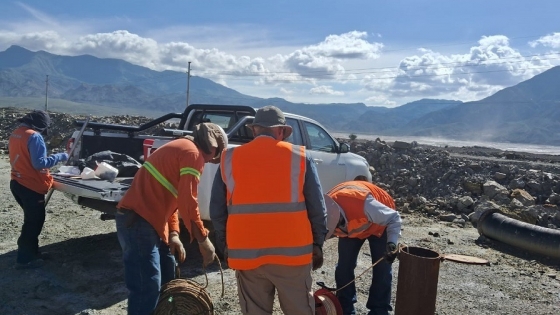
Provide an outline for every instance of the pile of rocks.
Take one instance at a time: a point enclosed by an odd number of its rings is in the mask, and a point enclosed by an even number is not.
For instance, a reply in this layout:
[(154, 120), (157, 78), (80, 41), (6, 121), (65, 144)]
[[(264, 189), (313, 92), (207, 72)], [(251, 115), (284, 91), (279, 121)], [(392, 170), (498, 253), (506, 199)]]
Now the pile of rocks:
[[(49, 131), (49, 135), (44, 137), (45, 141), (50, 152), (54, 152), (64, 150), (68, 139), (78, 128), (74, 122), (87, 119), (85, 115), (70, 115), (65, 113), (49, 112), (52, 122)], [(8, 148), (8, 139), (13, 130), (20, 124), (17, 120), (26, 114), (31, 110), (11, 107), (1, 108), (0, 115), (0, 147), (1, 153), (6, 153)], [(153, 120), (153, 118), (138, 116), (120, 115), (118, 116), (89, 116), (91, 122), (95, 122), (109, 124), (117, 124), (135, 126), (141, 125)], [(164, 128), (176, 128), (172, 123), (164, 123), (140, 132), (143, 134), (157, 134)]]
[[(451, 148), (441, 148), (396, 141), (392, 145), (378, 139), (374, 141), (361, 141), (351, 143), (351, 151), (364, 156), (370, 165), (374, 183), (389, 191), (394, 198), (400, 210), (404, 212), (421, 211), (434, 216), (438, 216), (441, 220), (453, 222), (464, 226), (469, 220), (475, 224), (480, 213), (488, 208), (498, 209), (517, 219), (549, 228), (560, 228), (560, 163), (532, 163), (527, 154), (523, 154), (523, 159), (517, 160), (506, 154), (481, 154), (465, 157), (465, 150), (457, 150), (462, 154), (455, 154)], [(470, 149), (478, 153), (475, 147)]]

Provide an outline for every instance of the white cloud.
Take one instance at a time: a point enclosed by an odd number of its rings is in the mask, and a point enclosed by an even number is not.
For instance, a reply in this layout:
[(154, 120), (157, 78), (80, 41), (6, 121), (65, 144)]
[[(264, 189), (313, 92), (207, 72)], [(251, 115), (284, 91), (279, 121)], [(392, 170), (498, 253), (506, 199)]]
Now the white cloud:
[(556, 49), (556, 48), (560, 48), (560, 32), (556, 32), (549, 35), (544, 36), (535, 41), (529, 42), (529, 45), (534, 48), (538, 46), (539, 45)]
[(342, 64), (345, 61), (355, 59), (374, 59), (379, 58), (383, 44), (379, 43), (371, 43), (366, 40), (367, 36), (365, 32), (352, 31), (341, 35), (330, 35), (322, 42), (316, 45), (311, 45), (295, 51), (287, 56), (283, 57), (284, 63), (284, 67), (298, 74), (303, 77), (317, 79), (332, 78), (338, 74), (344, 74), (345, 70)]
[[(172, 70), (185, 72), (190, 61), (193, 75), (205, 77), (244, 93), (264, 97), (287, 95), (295, 102), (313, 101), (320, 102), (321, 96), (343, 96), (347, 102), (365, 102), (369, 105), (391, 106), (420, 98), (449, 98), (467, 101), (483, 98), (505, 87), (519, 83), (553, 66), (556, 56), (533, 54), (524, 56), (504, 35), (484, 36), (470, 49), (457, 53), (440, 52), (433, 49), (421, 48), (408, 55), (403, 50), (398, 55), (383, 53), (382, 34), (355, 31), (328, 35), (321, 41), (303, 46), (291, 46), (283, 42), (279, 44), (273, 42), (267, 30), (250, 25), (240, 25), (228, 30), (225, 25), (173, 25), (143, 33), (132, 31), (136, 22), (118, 16), (103, 20), (66, 20), (54, 18), (23, 3), (17, 3), (31, 18), (25, 19), (0, 20), (0, 50), (12, 45), (20, 45), (31, 50), (46, 50), (52, 53), (64, 55), (88, 54), (102, 58), (117, 58), (156, 70)], [(529, 43), (529, 47), (560, 49), (560, 33), (551, 33)]]
[(337, 91), (332, 88), (332, 86), (327, 86), (323, 85), (321, 86), (314, 87), (309, 90), (310, 95), (311, 94), (320, 95), (324, 95), (343, 96), (345, 93), (342, 91)]
[(287, 95), (291, 95), (295, 93), (293, 92), (295, 91), (287, 89), (283, 87), (281, 89), (280, 87), (280, 91), (284, 94)]
[(427, 49), (419, 49), (420, 54), (407, 57), (401, 60), (399, 67), (391, 72), (378, 72), (365, 76), (362, 82), (365, 89), (375, 92), (381, 92), (389, 97), (413, 97), (417, 98), (446, 96), (453, 97), (466, 101), (479, 99), (506, 87), (530, 78), (552, 66), (547, 58), (537, 56), (525, 57), (517, 49), (510, 47), (507, 36), (498, 35), (494, 36), (484, 36), (479, 40), (478, 45), (471, 48), (468, 53), (446, 55)]

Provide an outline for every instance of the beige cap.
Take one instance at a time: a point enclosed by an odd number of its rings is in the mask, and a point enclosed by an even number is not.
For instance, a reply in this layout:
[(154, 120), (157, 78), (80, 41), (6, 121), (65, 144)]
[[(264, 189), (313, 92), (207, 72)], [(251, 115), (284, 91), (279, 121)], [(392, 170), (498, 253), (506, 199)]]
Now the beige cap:
[(214, 163), (219, 163), (220, 159), (220, 155), (224, 149), (226, 149), (228, 144), (228, 140), (227, 135), (224, 130), (220, 126), (213, 123), (200, 123), (195, 126), (193, 131), (193, 135), (194, 141), (200, 148), (203, 151), (207, 154), (211, 153), (212, 149), (216, 147), (216, 156), (209, 162)]

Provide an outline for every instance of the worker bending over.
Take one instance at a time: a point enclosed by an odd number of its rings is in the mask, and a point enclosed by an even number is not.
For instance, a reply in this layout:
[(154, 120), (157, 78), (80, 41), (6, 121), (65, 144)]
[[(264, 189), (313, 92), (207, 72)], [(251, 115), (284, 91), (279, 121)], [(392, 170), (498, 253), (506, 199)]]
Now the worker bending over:
[(337, 296), (343, 310), (344, 315), (356, 314), (354, 305), (357, 301), (355, 283), (351, 282), (355, 279), (354, 270), (357, 264), (357, 259), (363, 243), (368, 240), (372, 263), (387, 255), (385, 259), (378, 263), (372, 270), (372, 278), (366, 307), (370, 310), (368, 315), (388, 315), (392, 308), (390, 304), (391, 300), (392, 271), (391, 265), (396, 255), (396, 249), (401, 227), (401, 218), (396, 209), (393, 198), (385, 191), (374, 184), (361, 180), (342, 182), (328, 192), (326, 201), (328, 212), (329, 232), (327, 237), (338, 236), (338, 261), (335, 271), (335, 278), (338, 291)]

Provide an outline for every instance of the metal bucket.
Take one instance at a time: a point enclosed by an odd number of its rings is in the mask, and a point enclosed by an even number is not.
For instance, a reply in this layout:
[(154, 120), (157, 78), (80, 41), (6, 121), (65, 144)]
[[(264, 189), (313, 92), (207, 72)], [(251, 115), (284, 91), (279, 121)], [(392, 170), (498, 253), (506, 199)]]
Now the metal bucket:
[(445, 260), (459, 263), (475, 265), (488, 265), (488, 260), (470, 256), (451, 254), (442, 255), (432, 250), (423, 248), (406, 246), (401, 248), (398, 255), (399, 263), (398, 279), (395, 306), (395, 315), (434, 315), (436, 308), (437, 287), (439, 275), (439, 271), (440, 263)]
[(395, 307), (395, 315), (433, 315), (435, 312), (437, 288), (441, 258), (440, 254), (432, 250), (416, 247), (405, 247), (398, 253), (399, 263), (398, 280)]

